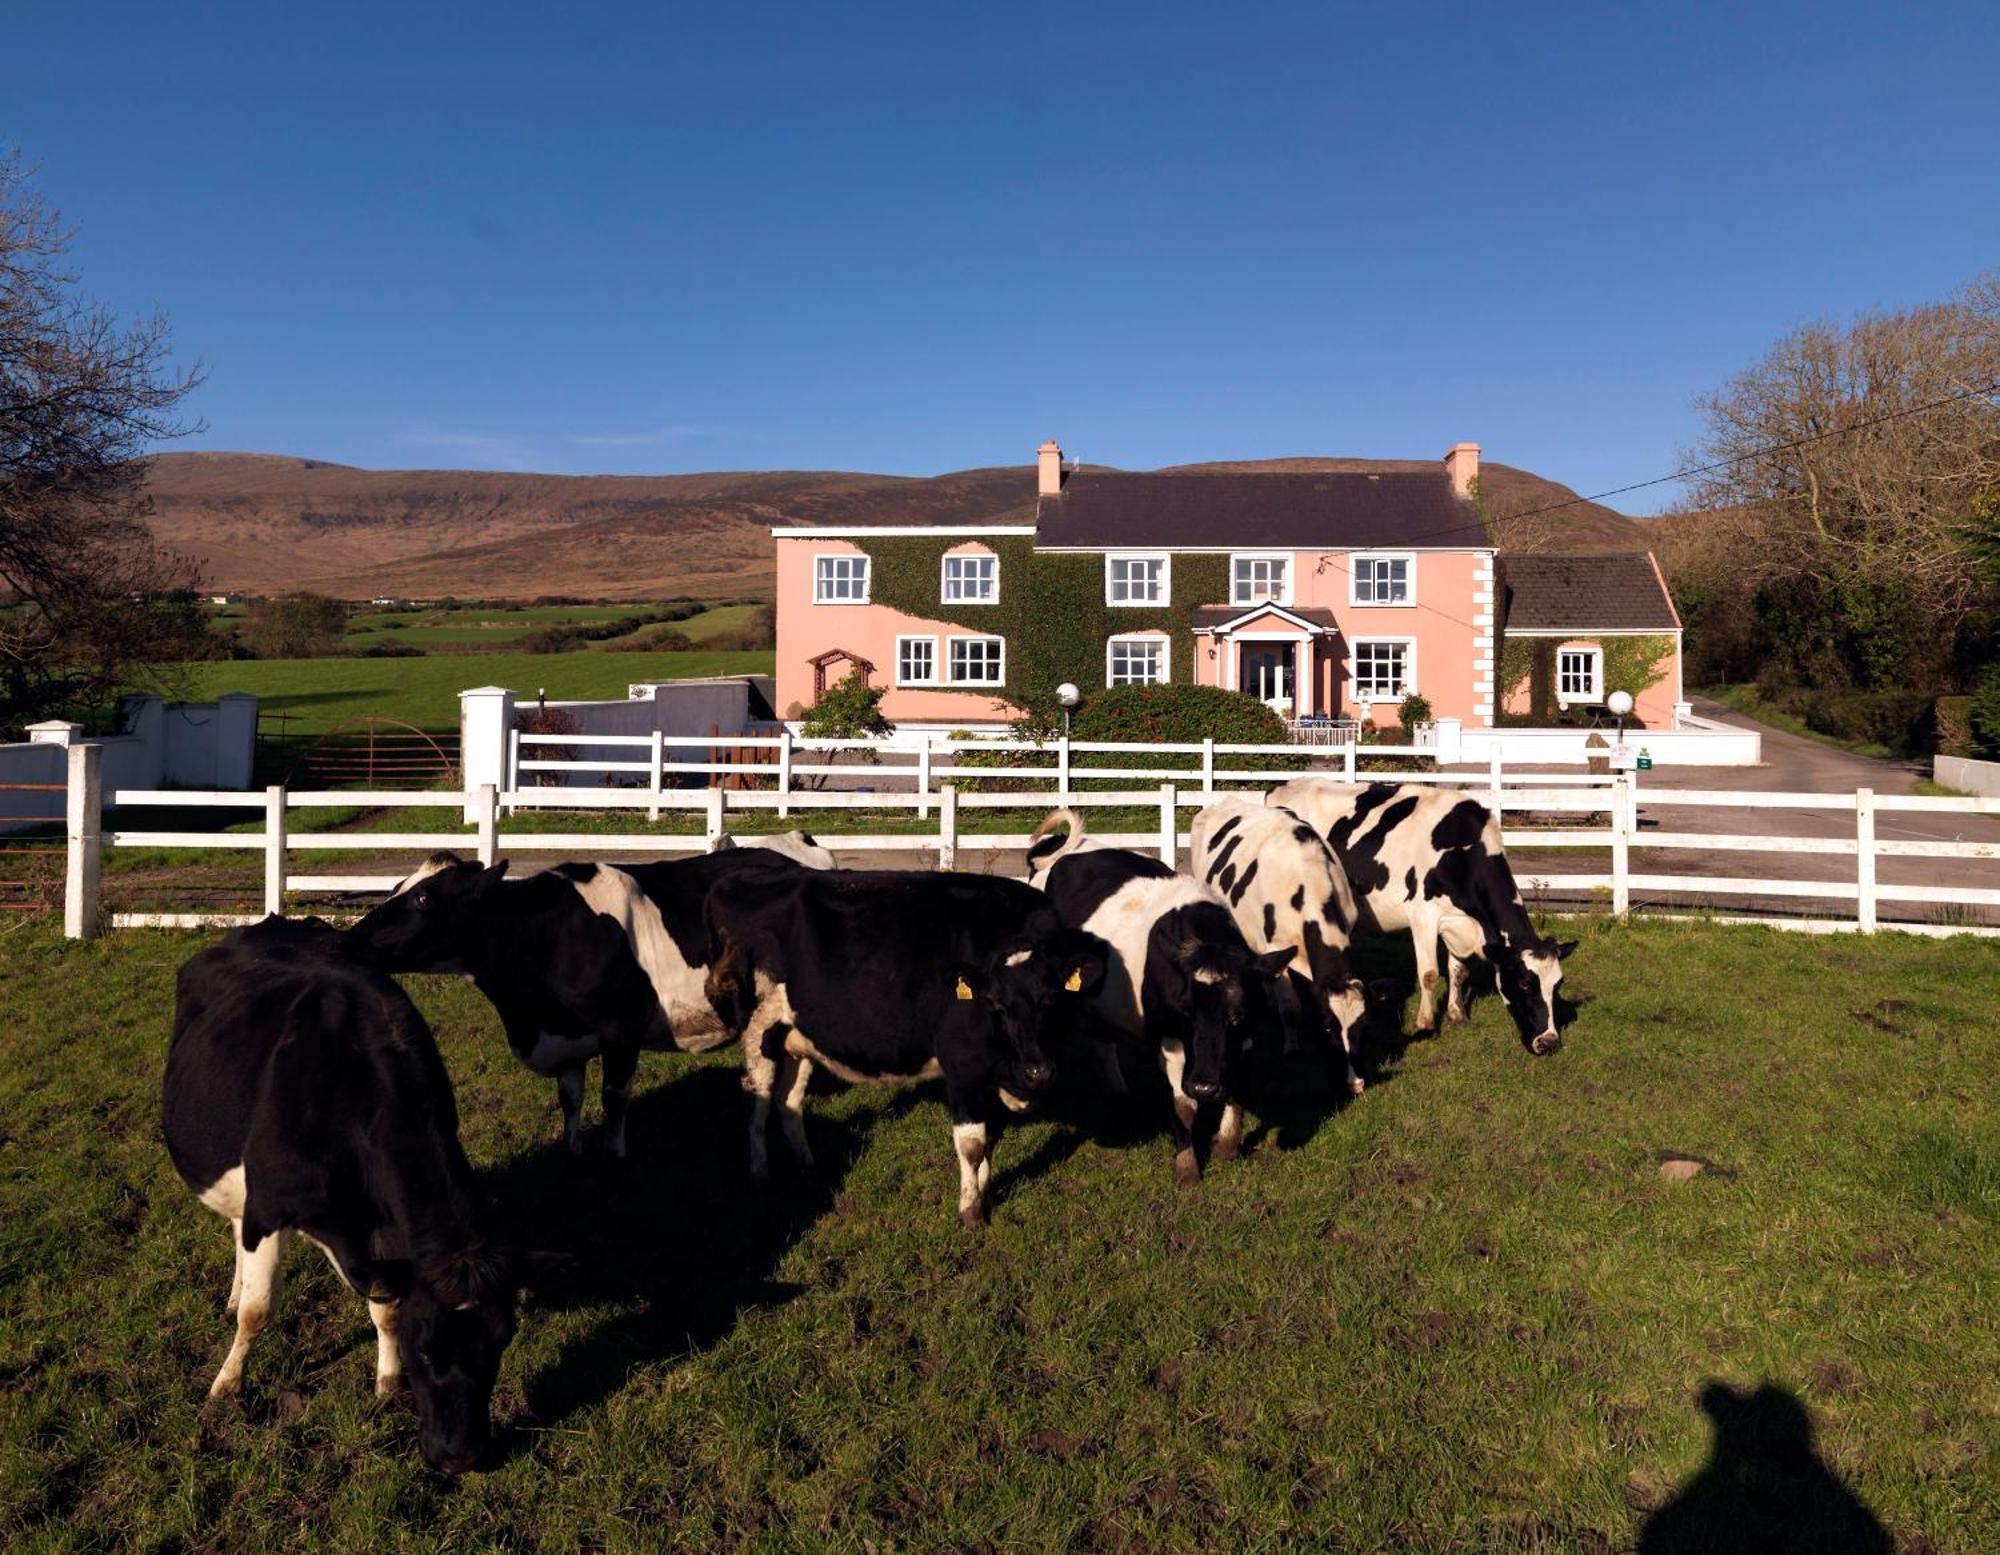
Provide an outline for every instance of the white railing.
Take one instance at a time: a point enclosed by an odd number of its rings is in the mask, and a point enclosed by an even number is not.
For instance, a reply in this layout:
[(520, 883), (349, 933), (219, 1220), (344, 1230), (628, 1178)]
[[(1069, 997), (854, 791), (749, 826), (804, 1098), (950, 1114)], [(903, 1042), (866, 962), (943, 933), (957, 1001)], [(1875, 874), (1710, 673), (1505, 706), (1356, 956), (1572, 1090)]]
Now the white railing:
[[(1168, 781), (1212, 795), (1223, 785), (1280, 782), (1301, 774), (1293, 765), (1274, 770), (1269, 759), (1325, 761), (1312, 771), (1353, 783), (1360, 778), (1482, 787), (1497, 793), (1507, 782), (1530, 782), (1541, 787), (1609, 784), (1606, 774), (1509, 774), (1500, 749), (1493, 749), (1482, 771), (1365, 771), (1364, 759), (1434, 759), (1435, 749), (1424, 745), (1356, 745), (1352, 740), (1317, 751), (1284, 745), (1218, 742), (1121, 742), (984, 738), (957, 742), (920, 736), (874, 739), (807, 738), (792, 734), (724, 736), (529, 734), (516, 729), (509, 733), (503, 802), (507, 809), (571, 807), (576, 790), (566, 783), (572, 775), (601, 775), (648, 794), (648, 817), (656, 820), (681, 779), (748, 778), (771, 782), (781, 816), (788, 816), (815, 784), (834, 779), (855, 783), (908, 785), (922, 817), (941, 788), (985, 781), (1047, 778), (1053, 793), (1067, 793), (1077, 781)], [(983, 752), (1044, 759), (1018, 766), (994, 767), (965, 762)], [(1137, 754), (1148, 758), (1147, 766), (1109, 766), (1089, 761), (1092, 756)], [(812, 758), (867, 753), (869, 764)], [(632, 751), (630, 759), (596, 755), (606, 748)], [(564, 780), (539, 789), (535, 782), (544, 777)], [(594, 754), (564, 757), (559, 753), (580, 749)]]
[[(1214, 792), (1175, 783), (1107, 791), (961, 792), (947, 785), (931, 793), (690, 789), (574, 789), (558, 801), (572, 811), (681, 813), (700, 827), (678, 832), (501, 831), (502, 811), (511, 805), (550, 803), (548, 792), (377, 792), (268, 790), (254, 794), (122, 790), (103, 798), (127, 813), (151, 807), (229, 807), (258, 815), (260, 829), (240, 832), (101, 829), (92, 747), (77, 747), (70, 760), (68, 931), (85, 938), (99, 927), (98, 875), (103, 847), (234, 849), (262, 853), (264, 911), (283, 911), (289, 893), (379, 894), (395, 888), (399, 874), (290, 873), (293, 855), (326, 852), (392, 854), (467, 847), (484, 862), (506, 854), (659, 856), (713, 850), (730, 832), (730, 818), (882, 812), (936, 820), (923, 831), (822, 831), (821, 841), (839, 853), (910, 854), (951, 870), (969, 856), (1011, 854), (1026, 847), (1032, 823), (1058, 803), (1086, 811), (1143, 809), (1156, 818), (1142, 831), (1091, 832), (1114, 845), (1150, 849), (1172, 864), (1186, 843), (1184, 817), (1214, 799)], [(1613, 914), (1736, 901), (1759, 905), (1792, 899), (1839, 906), (1839, 916), (1756, 918), (1788, 929), (2000, 934), (1993, 922), (1937, 922), (1884, 916), (1884, 902), (1956, 908), (1963, 918), (2000, 916), (2000, 865), (1990, 871), (1992, 884), (1897, 883), (1879, 878), (1884, 859), (2000, 861), (2000, 830), (1990, 840), (1881, 838), (1876, 821), (1883, 813), (2000, 817), (2000, 798), (1955, 798), (1846, 793), (1646, 790), (1648, 812), (1685, 808), (1830, 812), (1853, 817), (1845, 835), (1792, 834), (1777, 826), (1734, 834), (1640, 828), (1638, 789), (1623, 775), (1490, 789), (1478, 797), (1499, 812), (1523, 891), (1545, 899), (1601, 896)], [(471, 810), (475, 820), (443, 830), (406, 832), (292, 831), (287, 813), (304, 807), (352, 805), (359, 799), (375, 809)], [(1762, 875), (1671, 874), (1633, 866), (1633, 851), (1773, 854), (1773, 872)], [(1603, 854), (1605, 867), (1571, 873), (1550, 873), (1518, 855), (1546, 849), (1588, 850)], [(180, 926), (254, 920), (241, 914), (114, 913), (112, 926)], [(1803, 879), (1803, 869), (1782, 873), (1786, 856), (1852, 858), (1852, 870), (1841, 879)], [(1023, 812), (1019, 828), (986, 830), (985, 813)], [(1545, 824), (1506, 824), (1527, 813)]]

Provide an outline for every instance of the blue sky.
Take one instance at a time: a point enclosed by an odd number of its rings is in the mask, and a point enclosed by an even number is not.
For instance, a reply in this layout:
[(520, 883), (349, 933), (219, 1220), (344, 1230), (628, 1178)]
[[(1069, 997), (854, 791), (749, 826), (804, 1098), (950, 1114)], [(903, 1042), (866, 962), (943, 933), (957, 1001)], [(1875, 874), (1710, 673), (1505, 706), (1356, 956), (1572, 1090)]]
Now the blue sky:
[(630, 472), (795, 466), (920, 473), (1026, 460), (1048, 434), (1085, 459), (1127, 465), (1302, 454), (1434, 457), (1457, 439), (1590, 492), (1669, 471), (1696, 430), (1691, 404), (1799, 321), (1940, 297), (2000, 263), (2000, 146), (1994, 96), (2000, 5), (1947, 5), (830, 5), (154, 5), (15, 0), (0, 129), (73, 224), (88, 290), (121, 311), (167, 310), (183, 352), (208, 364), (197, 446), (293, 453), (368, 465)]

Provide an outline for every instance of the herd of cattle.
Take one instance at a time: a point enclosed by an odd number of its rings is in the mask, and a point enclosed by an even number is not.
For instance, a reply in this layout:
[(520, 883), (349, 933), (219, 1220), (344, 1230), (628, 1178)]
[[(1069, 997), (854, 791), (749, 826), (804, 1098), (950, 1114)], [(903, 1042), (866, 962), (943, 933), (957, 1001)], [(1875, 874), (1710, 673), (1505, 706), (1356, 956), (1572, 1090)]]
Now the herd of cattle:
[(1212, 1119), (1211, 1159), (1237, 1154), (1248, 1046), (1264, 1030), (1322, 1037), (1357, 1094), (1354, 1035), (1376, 991), (1354, 978), (1347, 952), (1356, 930), (1412, 933), (1420, 988), (1419, 1027), (1435, 1025), (1436, 944), (1448, 951), (1447, 1019), (1464, 1020), (1469, 959), (1485, 958), (1531, 1052), (1557, 1047), (1556, 990), (1569, 949), (1535, 932), (1504, 856), (1497, 823), (1477, 801), (1425, 789), (1299, 779), (1258, 800), (1235, 797), (1203, 809), (1192, 823), (1189, 872), (1086, 838), (1074, 812), (1059, 809), (1034, 834), (1027, 881), (952, 873), (837, 870), (826, 850), (799, 834), (683, 860), (626, 866), (568, 863), (522, 879), (441, 853), (350, 930), (274, 917), (235, 932), (182, 967), (164, 1089), (164, 1137), (182, 1180), (235, 1229), (234, 1340), (210, 1394), (238, 1392), (248, 1347), (272, 1312), (284, 1250), (294, 1235), (316, 1244), (367, 1303), (377, 1334), (377, 1392), (412, 1389), (425, 1460), (446, 1473), (472, 1467), (488, 1441), (491, 1392), (531, 1268), (492, 1240), (459, 1138), (452, 1086), (426, 1023), (390, 972), (463, 972), (492, 1001), (519, 1060), (556, 1082), (568, 1148), (579, 1152), (586, 1064), (601, 1061), (604, 1149), (622, 1157), (632, 1081), (642, 1049), (706, 1050), (742, 1042), (752, 1176), (765, 1177), (771, 1103), (793, 1156), (811, 1165), (802, 1109), (815, 1065), (852, 1084), (942, 1079), (966, 1223), (984, 1220), (993, 1147), (1007, 1113), (1028, 1108), (1072, 1057), (1122, 1090), (1119, 1049), (1139, 1045), (1168, 1081), (1177, 1180), (1199, 1179), (1197, 1121)]

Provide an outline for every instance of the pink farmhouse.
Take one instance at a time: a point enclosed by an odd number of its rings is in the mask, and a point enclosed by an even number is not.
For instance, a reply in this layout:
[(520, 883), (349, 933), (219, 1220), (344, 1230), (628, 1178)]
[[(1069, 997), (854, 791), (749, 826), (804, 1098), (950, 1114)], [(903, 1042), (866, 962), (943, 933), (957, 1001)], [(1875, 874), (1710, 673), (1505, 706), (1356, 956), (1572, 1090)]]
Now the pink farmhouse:
[(1601, 705), (1619, 677), (1636, 696), (1640, 723), (1663, 728), (1681, 696), (1679, 619), (1651, 554), (1508, 555), (1495, 546), (1476, 502), (1480, 447), (1460, 442), (1428, 473), (1127, 473), (1066, 467), (1055, 442), (1041, 446), (1033, 523), (775, 528), (777, 587), (776, 707), (796, 720), (822, 690), (856, 669), (885, 690), (882, 711), (900, 726), (983, 729), (1004, 723), (1066, 679), (1084, 691), (1135, 683), (1189, 682), (1245, 691), (1299, 721), (1341, 717), (1388, 726), (1407, 692), (1421, 692), (1438, 715), (1485, 727), (1499, 714), (1572, 713)]

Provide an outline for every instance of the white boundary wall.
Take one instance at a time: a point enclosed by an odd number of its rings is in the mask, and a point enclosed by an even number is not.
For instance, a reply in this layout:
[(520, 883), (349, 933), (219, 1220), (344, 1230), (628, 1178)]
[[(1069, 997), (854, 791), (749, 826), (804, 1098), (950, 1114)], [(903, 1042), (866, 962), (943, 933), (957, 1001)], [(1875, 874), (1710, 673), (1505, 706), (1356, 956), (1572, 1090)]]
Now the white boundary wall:
[(1938, 755), (1935, 759), (1933, 776), (1936, 782), (1969, 793), (1986, 797), (2000, 797), (2000, 762)]

